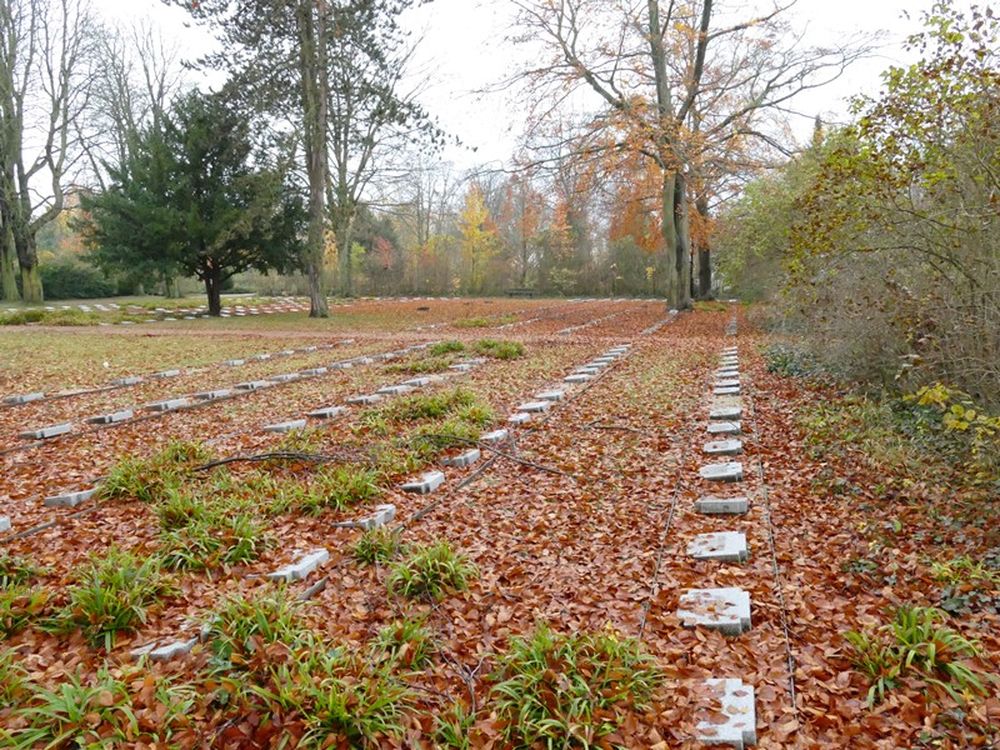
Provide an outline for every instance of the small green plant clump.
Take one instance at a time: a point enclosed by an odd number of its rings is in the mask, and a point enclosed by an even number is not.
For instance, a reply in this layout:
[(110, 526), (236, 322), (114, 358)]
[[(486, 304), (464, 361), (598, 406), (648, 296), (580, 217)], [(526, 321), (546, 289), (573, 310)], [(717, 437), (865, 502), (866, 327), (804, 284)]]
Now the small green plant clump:
[(160, 570), (161, 561), (155, 557), (140, 559), (131, 553), (112, 547), (100, 555), (93, 555), (68, 591), (69, 602), (54, 615), (48, 627), (57, 632), (68, 632), (79, 628), (90, 642), (110, 650), (118, 634), (133, 632), (146, 621), (148, 608), (175, 591)]
[(28, 559), (3, 553), (0, 557), (0, 637), (7, 638), (13, 636), (45, 612), (50, 596), (47, 589), (33, 586), (34, 580), (46, 571)]
[(442, 541), (431, 545), (416, 547), (408, 558), (394, 565), (387, 581), (389, 592), (411, 598), (426, 596), (434, 600), (441, 600), (448, 591), (462, 591), (467, 589), (470, 580), (478, 575), (478, 569), (463, 555), (455, 552), (447, 541)]
[(315, 513), (327, 508), (343, 510), (365, 501), (373, 499), (383, 493), (379, 483), (380, 475), (377, 469), (354, 464), (347, 464), (321, 470), (316, 476), (308, 492), (299, 504), (300, 509)]
[(366, 531), (355, 544), (353, 549), (354, 557), (359, 563), (367, 565), (390, 563), (400, 553), (404, 551), (399, 534), (384, 526)]
[(106, 478), (99, 486), (98, 494), (103, 500), (126, 499), (136, 499), (148, 503), (156, 503), (168, 498), (171, 492), (179, 489), (190, 469), (211, 459), (211, 455), (203, 445), (197, 442), (175, 441), (158, 453), (146, 459), (131, 457), (123, 458), (111, 468)]
[(946, 615), (933, 607), (899, 607), (892, 622), (881, 626), (873, 632), (850, 631), (844, 634), (853, 651), (854, 666), (866, 675), (870, 683), (867, 698), (870, 705), (880, 703), (889, 691), (896, 687), (904, 676), (911, 674), (942, 690), (959, 703), (965, 704), (971, 697), (986, 693), (985, 677), (962, 661), (979, 653), (978, 645), (945, 625)]
[(453, 340), (449, 340), (436, 343), (429, 347), (428, 352), (432, 357), (439, 357), (448, 354), (461, 352), (465, 350), (465, 346), (461, 341)]
[(513, 640), (492, 677), (496, 682), (490, 694), (505, 745), (516, 747), (603, 747), (601, 740), (619, 727), (628, 712), (645, 711), (654, 690), (661, 680), (661, 673), (636, 639), (625, 638), (610, 630), (594, 633), (558, 634), (542, 623), (531, 635)]
[(406, 669), (419, 669), (427, 665), (437, 649), (437, 645), (434, 633), (419, 619), (407, 619), (386, 625), (379, 633), (373, 644), (376, 655), (386, 658), (395, 665)]
[(519, 342), (507, 340), (482, 339), (474, 344), (474, 349), (477, 353), (497, 359), (507, 360), (516, 359), (524, 355), (525, 350), (523, 344)]

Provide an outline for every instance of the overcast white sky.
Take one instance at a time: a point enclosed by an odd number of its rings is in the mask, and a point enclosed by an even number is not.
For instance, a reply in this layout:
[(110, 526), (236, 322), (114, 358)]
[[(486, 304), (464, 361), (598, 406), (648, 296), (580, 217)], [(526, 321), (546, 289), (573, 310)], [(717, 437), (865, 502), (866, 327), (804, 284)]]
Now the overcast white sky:
[[(500, 94), (479, 96), (473, 92), (493, 84), (509, 73), (515, 52), (506, 40), (511, 12), (508, 0), (437, 0), (409, 12), (406, 23), (423, 36), (416, 66), (429, 74), (431, 84), (421, 97), (428, 110), (434, 113), (447, 131), (460, 138), (466, 148), (453, 150), (445, 156), (461, 167), (509, 159), (522, 127), (517, 105)], [(857, 93), (875, 93), (879, 87), (879, 73), (890, 64), (902, 61), (901, 39), (917, 29), (919, 14), (929, 8), (932, 0), (800, 0), (789, 13), (795, 27), (807, 29), (807, 42), (817, 45), (832, 43), (851, 33), (882, 31), (886, 34), (880, 56), (857, 63), (844, 77), (829, 87), (802, 97), (795, 105), (810, 117), (795, 126), (801, 138), (807, 137), (813, 116), (818, 113), (828, 120), (845, 120), (846, 98)], [(159, 0), (92, 0), (107, 20), (126, 22), (150, 18), (167, 39), (175, 42), (184, 57), (193, 58), (211, 47), (211, 35), (185, 24), (188, 18), (183, 10), (164, 6)], [(762, 1), (739, 3), (748, 7), (771, 4)], [(910, 12), (910, 21), (903, 19), (903, 11)]]

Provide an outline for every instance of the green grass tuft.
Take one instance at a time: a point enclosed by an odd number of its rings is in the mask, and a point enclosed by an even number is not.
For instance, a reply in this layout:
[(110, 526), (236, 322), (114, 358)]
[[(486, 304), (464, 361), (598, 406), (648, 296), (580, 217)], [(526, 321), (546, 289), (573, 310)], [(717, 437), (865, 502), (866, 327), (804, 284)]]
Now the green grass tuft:
[(441, 600), (448, 591), (461, 591), (467, 589), (469, 580), (478, 575), (478, 570), (465, 555), (454, 552), (448, 542), (442, 541), (432, 545), (417, 547), (407, 559), (394, 565), (387, 581), (388, 590), (392, 593), (411, 598), (426, 596), (435, 600)]
[(353, 550), (354, 557), (359, 563), (368, 565), (389, 563), (400, 553), (404, 550), (399, 533), (384, 527), (379, 527), (365, 532), (354, 545)]
[(407, 619), (392, 623), (382, 628), (373, 644), (376, 656), (389, 660), (393, 665), (408, 669), (421, 669), (429, 663), (432, 655), (439, 649), (434, 634), (420, 619)]
[(473, 348), (477, 353), (497, 359), (507, 360), (516, 359), (524, 355), (525, 350), (522, 343), (515, 341), (506, 340), (502, 341), (491, 339), (482, 339), (475, 343)]

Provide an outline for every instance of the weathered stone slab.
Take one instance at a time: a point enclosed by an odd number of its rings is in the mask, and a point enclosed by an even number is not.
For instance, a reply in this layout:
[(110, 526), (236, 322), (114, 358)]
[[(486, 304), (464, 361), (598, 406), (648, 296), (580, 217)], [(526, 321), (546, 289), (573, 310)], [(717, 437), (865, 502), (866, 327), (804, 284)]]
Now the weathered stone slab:
[(370, 530), (384, 526), (390, 523), (394, 520), (396, 512), (396, 507), (392, 504), (380, 504), (375, 507), (374, 513), (355, 522), (349, 522), (346, 524), (335, 524), (338, 525), (349, 525), (366, 530)]
[(535, 398), (544, 401), (557, 402), (563, 400), (566, 391), (559, 389), (555, 389), (553, 390), (545, 391), (535, 394)]
[(151, 661), (158, 662), (165, 662), (190, 653), (199, 640), (196, 636), (192, 638), (184, 641), (178, 641), (154, 648), (147, 653)]
[(727, 562), (744, 562), (749, 558), (745, 533), (739, 532), (726, 531), (698, 535), (688, 544), (687, 554), (697, 559), (712, 560)]
[(442, 459), (441, 463), (446, 466), (460, 468), (469, 466), (478, 461), (481, 457), (481, 452), (477, 447), (463, 452), (459, 455)]
[(307, 416), (320, 419), (329, 419), (334, 418), (346, 412), (346, 408), (341, 406), (333, 406), (331, 407), (326, 407), (309, 412)]
[(710, 422), (707, 429), (708, 433), (714, 435), (737, 434), (741, 434), (741, 423), (737, 421), (722, 421), (720, 422)]
[(742, 441), (735, 439), (722, 440), (712, 441), (704, 444), (703, 449), (704, 452), (711, 455), (737, 455), (742, 453), (743, 447)]
[(715, 374), (718, 379), (729, 378), (739, 378), (739, 367), (721, 367), (716, 370)]
[(564, 382), (573, 383), (582, 383), (588, 381), (592, 379), (592, 375), (588, 374), (580, 373), (575, 373), (564, 378)]
[(216, 390), (206, 391), (193, 394), (193, 398), (200, 401), (210, 401), (228, 397), (232, 395), (232, 389), (218, 389)]
[(305, 428), (307, 421), (304, 419), (299, 419), (267, 425), (262, 428), (264, 432), (281, 433), (286, 433), (291, 431)]
[(423, 474), (419, 480), (414, 480), (403, 484), (401, 488), (403, 491), (421, 494), (428, 494), (434, 491), (442, 485), (445, 479), (444, 473), (440, 471), (431, 471)]
[(300, 377), (299, 373), (283, 373), (270, 376), (266, 379), (275, 383), (283, 383), (295, 381), (301, 378)]
[(86, 422), (92, 424), (108, 424), (115, 423), (131, 419), (134, 415), (133, 409), (125, 409), (115, 412), (92, 416), (86, 419)]
[(600, 360), (593, 360), (589, 362), (583, 366), (588, 369), (595, 369), (599, 370), (608, 367), (611, 363), (606, 361)]
[(730, 407), (721, 407), (713, 408), (708, 415), (711, 420), (723, 420), (727, 421), (732, 420), (738, 420), (742, 415), (742, 408), (737, 406)]
[(230, 359), (225, 361), (224, 364), (231, 367), (236, 367), (241, 366), (245, 364), (245, 359), (235, 358), (237, 359)]
[(305, 579), (319, 567), (329, 561), (330, 557), (328, 550), (321, 548), (309, 552), (295, 562), (284, 566), (266, 575), (268, 579), (273, 580), (290, 582)]
[(518, 407), (519, 411), (531, 413), (538, 413), (547, 411), (551, 406), (551, 402), (547, 400), (539, 400), (537, 401), (527, 402), (522, 404)]
[(75, 507), (94, 496), (97, 492), (97, 488), (91, 488), (91, 489), (68, 493), (44, 498), (44, 505), (47, 507)]
[(330, 364), (330, 369), (353, 369), (353, 362), (347, 361), (342, 362), (338, 362)]
[(592, 376), (600, 373), (601, 368), (588, 365), (584, 365), (576, 368), (575, 373), (591, 375)]
[(188, 399), (184, 398), (178, 398), (176, 399), (170, 399), (148, 403), (142, 407), (148, 411), (160, 412), (167, 412), (180, 409), (189, 405)]
[(22, 438), (35, 439), (46, 439), (69, 433), (72, 429), (72, 423), (63, 423), (52, 425), (25, 431), (19, 434)]
[(279, 353), (280, 356), (294, 356), (297, 352), (293, 349), (287, 349), (285, 350), (281, 350)]
[(166, 379), (181, 376), (181, 370), (177, 369), (169, 369), (167, 370), (161, 371), (153, 374), (150, 376), (156, 379)]
[(4, 516), (0, 516), (0, 533), (7, 532), (11, 530), (11, 522), (9, 517)]
[(702, 627), (717, 630), (727, 635), (739, 635), (751, 629), (751, 605), (749, 592), (738, 588), (717, 588), (713, 589), (693, 589), (686, 592), (680, 598), (677, 616), (685, 627)]
[(743, 470), (742, 463), (738, 462), (726, 462), (706, 465), (699, 469), (699, 473), (702, 478), (707, 480), (728, 482), (739, 481), (743, 480)]
[(10, 405), (18, 405), (25, 404), (43, 399), (46, 395), (42, 392), (33, 392), (35, 393), (18, 394), (12, 395), (4, 398), (2, 403)]
[[(696, 729), (696, 742), (708, 745), (726, 745), (736, 750), (744, 750), (748, 747), (756, 745), (756, 723), (755, 696), (753, 686), (745, 685), (739, 678), (705, 679), (705, 684), (711, 691), (712, 707), (701, 710), (699, 716), (709, 712), (711, 715), (698, 722)], [(717, 701), (721, 708), (714, 707)]]
[(239, 383), (234, 386), (234, 389), (244, 391), (252, 391), (269, 387), (274, 384), (272, 382), (265, 380), (255, 380), (253, 381), (248, 381)]
[(301, 371), (297, 374), (301, 377), (314, 377), (322, 375), (328, 372), (328, 367), (319, 366), (321, 367), (309, 368)]
[(740, 386), (736, 386), (732, 387), (713, 387), (713, 394), (717, 396), (733, 396), (740, 395), (741, 391)]
[(456, 364), (450, 365), (448, 369), (459, 372), (467, 372), (472, 370), (474, 366), (470, 364), (466, 363), (458, 363)]
[(318, 347), (315, 345), (310, 345), (302, 348), (300, 351), (304, 353), (312, 353), (317, 351)]
[(504, 429), (500, 429), (482, 434), (479, 441), (488, 444), (497, 444), (505, 442), (509, 436), (508, 430)]
[(272, 359), (272, 355), (269, 353), (261, 353), (251, 357), (251, 359), (258, 361), (266, 361)]
[(393, 385), (380, 388), (376, 391), (377, 394), (386, 395), (401, 395), (413, 391), (414, 387), (403, 384)]
[(383, 399), (383, 396), (378, 394), (369, 394), (365, 395), (360, 395), (347, 398), (347, 404), (368, 405), (377, 403)]
[(739, 389), (741, 384), (739, 377), (734, 378), (728, 377), (730, 378), (720, 378), (715, 380), (714, 384), (715, 388), (735, 388)]
[(418, 377), (403, 382), (402, 385), (409, 386), (413, 388), (419, 388), (424, 387), (428, 385), (432, 382), (431, 378), (427, 377)]
[(734, 355), (738, 354), (738, 347), (733, 346), (731, 347), (726, 347), (721, 350), (721, 355)]
[(697, 512), (708, 515), (738, 515), (747, 513), (748, 509), (748, 500), (746, 496), (720, 497), (709, 495), (698, 499), (695, 503), (695, 508)]
[(508, 417), (507, 422), (513, 425), (521, 425), (531, 421), (531, 414), (526, 412), (516, 412)]
[(142, 382), (143, 378), (140, 376), (128, 376), (119, 378), (112, 381), (112, 385), (121, 386), (128, 386), (135, 385)]

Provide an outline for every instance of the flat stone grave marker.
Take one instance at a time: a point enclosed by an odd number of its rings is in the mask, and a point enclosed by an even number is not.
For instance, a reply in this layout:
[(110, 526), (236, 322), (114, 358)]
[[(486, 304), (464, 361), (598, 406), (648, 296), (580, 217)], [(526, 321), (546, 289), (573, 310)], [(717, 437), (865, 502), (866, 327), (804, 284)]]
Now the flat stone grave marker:
[(177, 398), (158, 401), (149, 403), (143, 406), (144, 409), (156, 412), (166, 412), (176, 410), (187, 406), (189, 403), (186, 398)]
[(726, 745), (735, 750), (744, 750), (748, 747), (756, 745), (757, 740), (755, 726), (756, 720), (754, 688), (735, 678), (713, 678), (705, 680), (705, 684), (712, 690), (713, 705), (717, 700), (721, 709), (712, 708), (710, 717), (698, 723), (696, 729), (696, 741), (703, 744), (716, 745)]
[(708, 560), (715, 560), (723, 562), (745, 562), (748, 558), (748, 552), (745, 533), (726, 531), (696, 535), (688, 545), (687, 554), (697, 559)]
[(386, 525), (394, 520), (396, 512), (396, 507), (392, 504), (381, 504), (376, 506), (373, 513), (357, 521), (335, 524), (335, 526), (347, 526), (360, 528), (366, 530), (374, 529)]
[(548, 411), (551, 406), (551, 401), (545, 400), (539, 400), (523, 403), (518, 408), (519, 411), (531, 413), (536, 413)]
[(736, 455), (742, 453), (743, 448), (742, 441), (735, 439), (725, 439), (705, 443), (703, 447), (704, 452), (711, 455)]
[(712, 420), (722, 420), (727, 421), (740, 419), (742, 412), (742, 408), (738, 406), (722, 406), (711, 409), (708, 417)]
[(193, 394), (193, 398), (200, 401), (209, 401), (227, 397), (233, 394), (230, 389), (218, 389), (216, 390), (206, 391)]
[(330, 364), (330, 369), (353, 369), (353, 363), (348, 361), (343, 362), (338, 362)]
[(749, 592), (738, 588), (717, 588), (713, 589), (690, 589), (680, 597), (677, 615), (685, 627), (702, 627), (717, 630), (727, 635), (739, 635), (751, 629), (751, 605)]
[(131, 408), (110, 413), (92, 416), (86, 419), (86, 422), (92, 424), (107, 424), (116, 423), (130, 419), (134, 416), (134, 412)]
[(727, 462), (706, 465), (699, 469), (699, 474), (703, 479), (711, 481), (721, 481), (726, 482), (741, 481), (743, 478), (743, 470), (742, 463), (738, 462)]
[(428, 494), (434, 491), (443, 484), (445, 477), (444, 473), (440, 471), (431, 471), (423, 474), (420, 479), (411, 481), (403, 484), (401, 489), (407, 492), (411, 492), (421, 494)]
[(590, 369), (603, 369), (609, 366), (612, 363), (601, 360), (592, 360), (583, 367)]
[(72, 429), (72, 423), (63, 423), (52, 425), (25, 431), (20, 434), (21, 438), (38, 439), (46, 439), (69, 433)]
[(384, 396), (377, 394), (370, 394), (366, 395), (360, 395), (347, 398), (347, 404), (368, 405), (376, 403), (382, 400)]
[(9, 517), (4, 516), (0, 516), (0, 533), (7, 532), (11, 530), (11, 523)]
[(252, 381), (247, 381), (234, 385), (235, 390), (252, 391), (269, 387), (273, 384), (266, 380), (256, 380)]
[(295, 562), (284, 566), (275, 571), (267, 574), (268, 579), (272, 580), (289, 582), (305, 579), (319, 567), (329, 561), (330, 557), (329, 551), (323, 548), (318, 548), (307, 553)]
[(592, 379), (591, 375), (584, 373), (575, 373), (564, 378), (564, 382), (573, 383), (580, 383), (588, 381)]
[(496, 444), (504, 442), (509, 438), (509, 432), (505, 429), (500, 429), (485, 433), (480, 437), (480, 441), (487, 444)]
[(403, 384), (393, 385), (382, 387), (376, 391), (377, 394), (386, 395), (398, 395), (407, 393), (413, 391), (414, 387)]
[(97, 488), (91, 488), (91, 489), (62, 494), (60, 495), (46, 497), (43, 502), (45, 507), (75, 507), (94, 496), (97, 492)]
[(740, 388), (740, 379), (738, 378), (722, 378), (716, 379), (714, 386), (717, 388), (727, 388), (731, 387)]
[(430, 384), (433, 381), (428, 377), (418, 377), (403, 382), (402, 385), (404, 385), (416, 388), (424, 387)]
[(251, 357), (251, 359), (258, 361), (266, 361), (271, 359), (272, 355), (269, 353), (261, 353)]
[(717, 435), (732, 434), (741, 434), (741, 423), (737, 421), (723, 421), (721, 422), (713, 422), (709, 423), (707, 430), (709, 434)]
[(9, 396), (3, 399), (3, 404), (16, 405), (25, 404), (43, 399), (46, 395), (42, 392), (33, 392), (35, 393), (17, 394)]
[(477, 448), (473, 448), (455, 456), (442, 459), (441, 463), (446, 466), (461, 468), (469, 466), (478, 461), (481, 457), (481, 451)]
[(713, 394), (721, 396), (740, 395), (741, 391), (740, 387), (738, 386), (731, 386), (721, 387), (717, 386), (713, 388)]
[(531, 421), (531, 414), (526, 412), (516, 412), (508, 417), (508, 423), (515, 425), (521, 425)]
[(143, 378), (140, 376), (127, 376), (113, 380), (111, 384), (118, 386), (131, 386), (142, 382)]
[(314, 345), (310, 345), (302, 348), (301, 351), (304, 353), (310, 353), (318, 351), (318, 347)]
[(292, 382), (299, 379), (300, 375), (297, 373), (284, 373), (282, 374), (277, 374), (269, 377), (266, 379), (276, 383)]
[[(153, 648), (147, 652), (151, 661), (158, 662), (166, 662), (190, 653), (199, 640), (196, 636), (187, 640), (174, 642)], [(136, 653), (137, 657), (146, 654)]]
[(346, 408), (341, 406), (331, 406), (322, 408), (309, 412), (307, 416), (320, 419), (330, 419), (338, 416), (346, 412)]
[(245, 364), (245, 359), (232, 359), (226, 360), (224, 364), (232, 367), (241, 366)]
[(541, 400), (555, 402), (562, 401), (565, 395), (565, 391), (560, 389), (555, 389), (553, 390), (545, 391), (535, 394), (535, 398)]
[(301, 371), (297, 374), (302, 377), (314, 377), (319, 376), (328, 372), (328, 368), (321, 366), (314, 368), (309, 368)]
[(746, 496), (720, 497), (709, 495), (698, 499), (695, 503), (695, 508), (697, 512), (707, 515), (738, 515), (747, 513), (748, 509), (748, 500)]
[(293, 356), (297, 353), (296, 350), (292, 349), (288, 349), (284, 350), (280, 350), (279, 355), (284, 356)]
[(739, 369), (736, 367), (724, 367), (716, 370), (715, 374), (718, 379), (729, 378), (739, 378)]
[(308, 422), (304, 419), (297, 419), (284, 422), (267, 425), (262, 428), (264, 432), (281, 433), (285, 433), (304, 428)]
[(456, 364), (450, 365), (448, 369), (460, 372), (467, 372), (473, 369), (473, 365), (465, 363), (460, 363)]
[(158, 379), (165, 379), (170, 378), (177, 377), (181, 375), (181, 370), (177, 369), (170, 369), (154, 373), (151, 377)]

